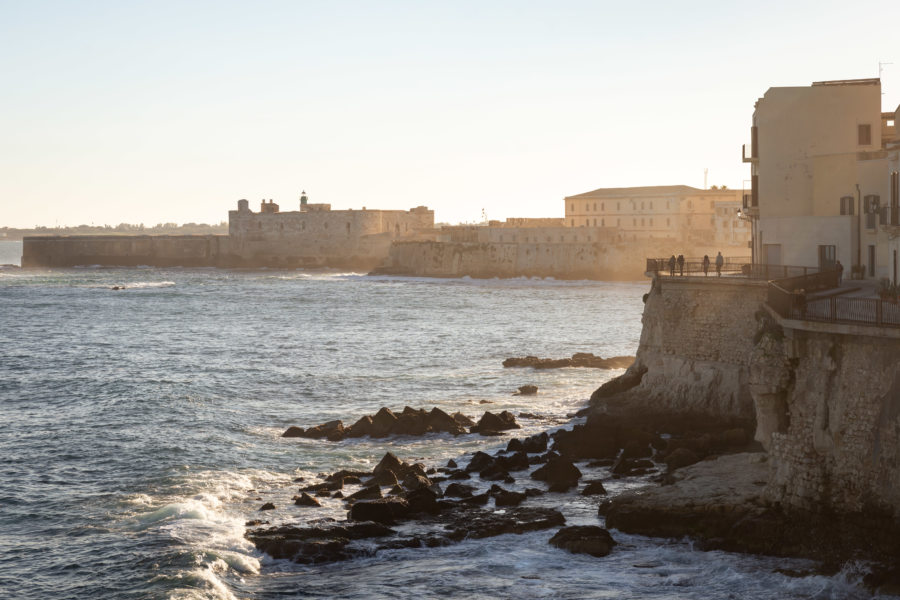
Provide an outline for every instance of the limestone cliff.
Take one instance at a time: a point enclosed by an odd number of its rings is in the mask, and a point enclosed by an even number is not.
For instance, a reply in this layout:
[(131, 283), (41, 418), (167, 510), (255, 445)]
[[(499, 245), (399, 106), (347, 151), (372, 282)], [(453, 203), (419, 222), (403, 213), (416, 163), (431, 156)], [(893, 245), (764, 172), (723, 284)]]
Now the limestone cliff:
[(621, 394), (595, 394), (594, 403), (608, 410), (639, 410), (694, 413), (727, 418), (754, 418), (755, 412), (749, 388), (752, 341), (758, 327), (755, 315), (765, 298), (765, 284), (753, 281), (709, 277), (700, 281), (676, 278), (655, 279), (648, 294), (642, 319), (643, 327), (635, 364), (628, 370), (631, 377), (644, 371), (636, 386)]

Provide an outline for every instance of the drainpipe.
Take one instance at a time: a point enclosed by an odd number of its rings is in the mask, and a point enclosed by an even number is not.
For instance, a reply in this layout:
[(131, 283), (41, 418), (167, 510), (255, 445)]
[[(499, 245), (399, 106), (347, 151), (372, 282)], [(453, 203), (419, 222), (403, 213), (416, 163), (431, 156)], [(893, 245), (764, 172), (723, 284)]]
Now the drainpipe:
[(856, 189), (858, 197), (857, 226), (857, 265), (862, 265), (861, 256), (861, 213), (862, 215), (861, 193), (859, 184), (857, 182)]

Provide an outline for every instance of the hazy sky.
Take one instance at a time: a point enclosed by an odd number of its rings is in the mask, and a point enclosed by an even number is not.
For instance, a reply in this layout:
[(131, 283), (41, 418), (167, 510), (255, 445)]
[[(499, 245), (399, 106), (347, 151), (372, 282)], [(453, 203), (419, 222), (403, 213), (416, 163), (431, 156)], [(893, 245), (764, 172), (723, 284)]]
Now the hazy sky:
[(709, 183), (740, 187), (750, 172), (740, 159), (741, 143), (747, 143), (754, 102), (771, 86), (808, 85), (815, 80), (876, 77), (879, 61), (894, 62), (883, 71), (884, 111), (900, 103), (900, 1), (730, 2), (411, 1), (173, 2), (0, 0), (0, 225), (13, 226), (221, 221), (242, 197), (256, 210), (260, 198), (272, 198), (286, 210), (296, 210), (300, 190), (336, 208), (434, 208), (439, 221), (461, 222), (515, 216), (563, 216), (562, 197), (602, 187), (673, 184), (703, 185), (703, 169), (709, 168)]

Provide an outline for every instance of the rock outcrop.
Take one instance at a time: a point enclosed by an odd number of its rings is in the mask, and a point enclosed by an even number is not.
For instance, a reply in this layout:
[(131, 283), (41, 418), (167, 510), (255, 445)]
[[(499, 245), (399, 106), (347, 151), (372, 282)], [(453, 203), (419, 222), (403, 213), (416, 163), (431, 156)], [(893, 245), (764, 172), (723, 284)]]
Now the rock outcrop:
[(576, 353), (570, 358), (560, 359), (540, 358), (532, 356), (508, 358), (502, 362), (504, 367), (529, 367), (537, 369), (552, 369), (570, 367), (575, 367), (609, 369), (615, 369), (628, 368), (634, 363), (635, 357), (631, 356), (619, 356), (608, 358), (603, 358), (590, 353)]

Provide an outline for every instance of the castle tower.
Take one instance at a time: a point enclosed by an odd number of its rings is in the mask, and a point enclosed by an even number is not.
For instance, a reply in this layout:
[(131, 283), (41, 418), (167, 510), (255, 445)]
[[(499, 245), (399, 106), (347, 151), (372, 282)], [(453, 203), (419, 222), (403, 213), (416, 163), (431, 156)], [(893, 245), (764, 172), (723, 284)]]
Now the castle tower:
[(300, 202), (300, 211), (302, 212), (306, 212), (307, 210), (308, 198), (305, 191), (301, 191)]

